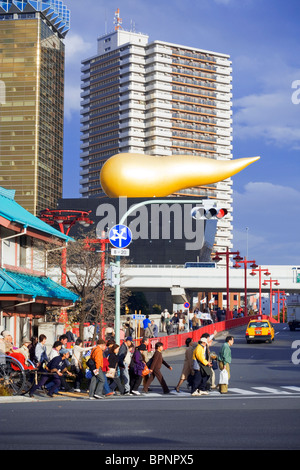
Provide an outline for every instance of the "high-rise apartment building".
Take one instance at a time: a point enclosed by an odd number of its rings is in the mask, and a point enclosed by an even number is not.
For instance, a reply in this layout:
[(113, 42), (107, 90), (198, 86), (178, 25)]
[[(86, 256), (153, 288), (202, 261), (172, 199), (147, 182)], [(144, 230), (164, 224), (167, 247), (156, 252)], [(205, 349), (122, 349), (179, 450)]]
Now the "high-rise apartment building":
[(70, 22), (70, 12), (61, 0), (0, 0), (0, 179), (0, 183), (4, 188), (16, 191), (15, 200), (26, 209), (35, 215), (47, 207), (56, 207), (57, 200), (62, 197), (63, 147), (64, 78), (64, 47), (63, 39), (68, 31)]
[[(179, 154), (189, 154), (223, 160), (232, 159), (232, 125), (231, 62), (228, 55), (161, 41), (148, 42), (148, 35), (116, 29), (115, 31), (98, 38), (98, 50), (96, 55), (82, 62), (81, 157), (81, 193), (83, 197), (104, 197), (99, 178), (100, 170), (107, 159), (114, 154), (124, 152), (136, 153), (163, 156)], [(229, 210), (230, 215), (219, 221), (215, 242), (217, 250), (231, 246), (232, 230), (231, 220), (232, 186), (231, 178), (221, 182), (204, 187), (196, 187), (180, 191), (177, 195), (210, 198), (222, 203)]]

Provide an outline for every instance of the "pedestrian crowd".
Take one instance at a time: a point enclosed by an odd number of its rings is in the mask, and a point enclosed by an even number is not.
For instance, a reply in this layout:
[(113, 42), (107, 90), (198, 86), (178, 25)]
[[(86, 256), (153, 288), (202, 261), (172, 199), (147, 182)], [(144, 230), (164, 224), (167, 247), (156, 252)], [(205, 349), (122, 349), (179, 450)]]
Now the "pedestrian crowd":
[(219, 307), (217, 311), (205, 307), (201, 312), (199, 308), (195, 308), (193, 312), (186, 311), (182, 311), (170, 313), (168, 309), (164, 309), (161, 313), (160, 323), (162, 332), (165, 332), (169, 335), (173, 333), (177, 334), (183, 332), (190, 331), (194, 331), (198, 329), (202, 326), (205, 326), (217, 322), (221, 321), (225, 319), (225, 311)]
[[(114, 394), (125, 395), (141, 395), (141, 393), (148, 393), (150, 385), (155, 378), (159, 381), (164, 393), (169, 393), (170, 391), (160, 371), (162, 364), (172, 370), (172, 367), (165, 362), (162, 356), (163, 345), (160, 341), (155, 344), (155, 350), (154, 354), (148, 350), (149, 338), (144, 337), (139, 345), (135, 347), (133, 343), (133, 338), (129, 335), (120, 346), (115, 344), (113, 340), (107, 340), (99, 339), (91, 352), (90, 357), (87, 362), (89, 369), (90, 378), (89, 395), (89, 399), (100, 398)], [(138, 390), (142, 384), (142, 391)]]
[[(115, 395), (136, 395), (147, 394), (151, 391), (150, 387), (154, 379), (158, 380), (164, 394), (169, 394), (170, 390), (161, 372), (162, 364), (172, 371), (172, 367), (162, 358), (163, 344), (158, 341), (155, 345), (155, 352), (149, 351), (149, 338), (144, 337), (138, 346), (134, 346), (132, 336), (127, 336), (120, 346), (116, 344), (113, 338), (107, 340), (99, 339), (94, 346), (84, 347), (81, 339), (77, 338), (72, 349), (66, 348), (69, 338), (67, 334), (61, 336), (54, 343), (48, 357), (46, 346), (46, 336), (42, 333), (38, 338), (34, 337), (27, 341), (17, 350), (17, 354), (22, 354), (24, 358), (38, 373), (38, 378), (29, 390), (29, 394), (32, 398), (38, 389), (44, 389), (50, 397), (62, 390), (80, 392), (84, 380), (87, 387), (90, 399), (99, 399)], [(210, 390), (217, 388), (215, 370), (221, 371), (218, 385), (220, 393), (227, 393), (230, 376), (231, 348), (234, 341), (234, 337), (228, 335), (218, 355), (210, 350), (211, 345), (216, 332), (212, 335), (204, 333), (198, 342), (192, 342), (191, 338), (186, 338), (186, 351), (181, 375), (175, 389), (179, 394), (181, 385), (186, 381), (192, 396), (208, 395)], [(13, 355), (12, 337), (9, 332), (3, 330), (0, 340), (0, 350)], [(70, 380), (74, 381), (74, 387), (70, 386)]]
[(220, 393), (227, 393), (228, 389), (228, 384), (230, 377), (231, 349), (235, 339), (231, 335), (227, 336), (223, 345), (218, 355), (210, 349), (213, 339), (217, 331), (212, 336), (205, 332), (198, 342), (192, 342), (192, 338), (187, 338), (186, 343), (186, 350), (184, 363), (180, 379), (176, 387), (176, 391), (179, 392), (180, 387), (185, 380), (191, 389), (191, 394), (194, 396), (208, 395), (210, 390), (217, 388), (215, 371), (219, 369), (221, 371), (218, 385)]

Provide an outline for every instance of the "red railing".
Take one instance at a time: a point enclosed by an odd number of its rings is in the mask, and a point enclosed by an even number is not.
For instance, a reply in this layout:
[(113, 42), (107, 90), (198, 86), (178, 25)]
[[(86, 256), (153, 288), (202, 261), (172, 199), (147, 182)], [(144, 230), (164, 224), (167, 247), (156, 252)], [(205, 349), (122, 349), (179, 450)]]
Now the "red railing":
[[(219, 334), (219, 332), (240, 326), (248, 324), (250, 317), (243, 317), (235, 319), (226, 320), (219, 322), (213, 323), (209, 325), (203, 326), (196, 330), (188, 332), (172, 335), (159, 337), (150, 339), (150, 345), (149, 349), (152, 350), (154, 349), (157, 342), (163, 342), (164, 350), (172, 348), (176, 348), (184, 346), (187, 338), (191, 337), (193, 342), (198, 342), (203, 333), (213, 334), (216, 330)], [(251, 320), (256, 317), (251, 316)]]
[[(185, 342), (188, 337), (191, 337), (193, 342), (198, 342), (201, 337), (204, 333), (213, 334), (215, 330), (217, 333), (248, 324), (251, 319), (257, 319), (259, 315), (252, 315), (250, 316), (237, 318), (235, 319), (226, 320), (210, 324), (210, 325), (203, 326), (196, 330), (178, 334), (174, 334), (156, 337), (157, 338), (150, 338), (150, 343), (148, 347), (149, 350), (154, 350), (156, 342), (160, 342), (164, 345), (164, 350), (173, 348), (177, 348), (185, 346)], [(263, 315), (259, 317), (262, 319), (267, 319), (275, 323), (278, 322), (266, 315)], [(141, 343), (141, 337), (133, 341), (136, 346)], [(68, 343), (68, 348), (72, 348), (72, 343)], [(89, 343), (85, 343), (85, 346), (91, 344)]]
[[(154, 350), (155, 345), (158, 341), (163, 343), (164, 350), (172, 348), (176, 348), (180, 347), (185, 346), (185, 342), (188, 337), (191, 337), (193, 342), (198, 342), (201, 337), (204, 333), (213, 334), (215, 330), (217, 333), (248, 324), (251, 319), (257, 319), (259, 315), (250, 315), (252, 316), (243, 317), (234, 319), (226, 320), (201, 327), (197, 330), (184, 333), (166, 336), (163, 336), (155, 338), (151, 338), (150, 341), (149, 350)], [(259, 317), (262, 319), (267, 319), (273, 322), (277, 321), (267, 315), (263, 315)], [(141, 340), (136, 340), (136, 343), (139, 344)]]

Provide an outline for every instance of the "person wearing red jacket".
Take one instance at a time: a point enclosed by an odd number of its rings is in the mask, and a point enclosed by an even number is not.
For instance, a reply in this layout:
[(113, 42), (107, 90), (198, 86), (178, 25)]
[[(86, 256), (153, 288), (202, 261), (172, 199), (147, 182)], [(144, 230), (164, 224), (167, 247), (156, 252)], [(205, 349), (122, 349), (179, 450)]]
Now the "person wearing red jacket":
[(105, 383), (105, 379), (103, 369), (103, 352), (106, 348), (106, 343), (103, 339), (99, 339), (96, 344), (96, 346), (91, 352), (91, 358), (95, 363), (96, 368), (92, 371), (93, 375), (90, 385), (89, 390), (89, 399), (98, 398), (104, 398), (103, 392), (103, 388)]

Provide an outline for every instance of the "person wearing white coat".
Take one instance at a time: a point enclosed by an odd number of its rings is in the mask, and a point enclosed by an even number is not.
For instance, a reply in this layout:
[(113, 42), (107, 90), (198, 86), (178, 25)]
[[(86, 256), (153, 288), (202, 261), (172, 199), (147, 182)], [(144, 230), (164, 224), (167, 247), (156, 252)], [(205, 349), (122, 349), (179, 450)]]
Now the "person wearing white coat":
[(83, 371), (83, 362), (82, 364), (83, 353), (87, 352), (93, 348), (93, 346), (89, 347), (84, 347), (82, 346), (83, 342), (82, 339), (78, 338), (75, 342), (74, 349), (73, 347), (72, 354), (72, 359), (71, 363), (72, 371), (76, 374), (74, 391), (77, 392), (81, 392), (80, 385), (82, 380), (84, 376)]

